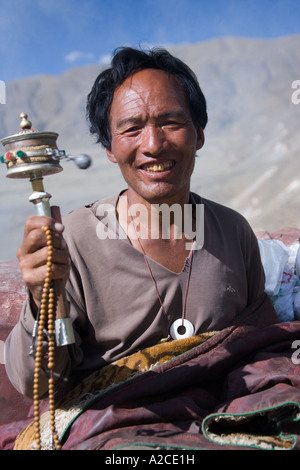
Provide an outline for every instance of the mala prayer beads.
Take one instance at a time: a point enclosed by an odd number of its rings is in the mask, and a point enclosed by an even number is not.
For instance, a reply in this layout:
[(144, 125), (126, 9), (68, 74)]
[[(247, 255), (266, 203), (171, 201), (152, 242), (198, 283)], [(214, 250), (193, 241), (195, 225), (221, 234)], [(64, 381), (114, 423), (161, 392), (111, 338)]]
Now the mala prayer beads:
[[(54, 284), (51, 279), (52, 256), (53, 252), (51, 231), (46, 226), (42, 227), (46, 235), (48, 248), (47, 271), (39, 309), (32, 334), (32, 344), (29, 352), (35, 359), (33, 391), (34, 419), (34, 426), (36, 433), (36, 449), (46, 448), (61, 449), (61, 444), (56, 431), (55, 422), (54, 378), (55, 374), (54, 367), (55, 348), (75, 343), (75, 339), (62, 280), (55, 281), (55, 293)], [(74, 157), (68, 155), (57, 147), (57, 132), (52, 132), (35, 130), (28, 118), (27, 114), (21, 112), (20, 132), (0, 140), (6, 151), (4, 155), (0, 156), (0, 163), (7, 164), (7, 178), (29, 178), (33, 192), (28, 200), (36, 206), (37, 215), (51, 217), (51, 208), (49, 202), (51, 195), (44, 191), (43, 180), (44, 176), (60, 172), (64, 169), (60, 165), (60, 159), (65, 158), (73, 161), (80, 168), (85, 169), (91, 164), (90, 156), (84, 154)], [(48, 380), (50, 426), (51, 436), (50, 446), (41, 442), (41, 430), (39, 394), (41, 374), (46, 373)], [(48, 346), (48, 366), (45, 362), (45, 353), (44, 344), (47, 336)], [(55, 319), (57, 305), (59, 309), (59, 318)]]
[[(29, 352), (35, 359), (33, 391), (34, 421), (34, 426), (36, 433), (36, 449), (46, 448), (60, 449), (61, 445), (55, 428), (54, 372), (54, 359), (56, 347), (64, 346), (75, 343), (75, 339), (62, 280), (55, 281), (55, 293), (54, 284), (51, 279), (52, 256), (53, 252), (51, 232), (46, 226), (42, 227), (46, 235), (48, 248), (47, 271), (39, 309), (32, 334), (32, 344)], [(0, 163), (7, 164), (7, 178), (29, 178), (33, 192), (28, 200), (36, 206), (37, 215), (51, 217), (51, 208), (49, 202), (51, 195), (44, 191), (43, 180), (44, 176), (60, 172), (64, 169), (60, 165), (60, 159), (65, 158), (73, 161), (81, 169), (88, 168), (91, 162), (90, 156), (84, 154), (73, 157), (57, 147), (57, 132), (52, 132), (35, 130), (28, 118), (27, 114), (21, 112), (20, 132), (0, 140), (6, 151), (4, 155), (0, 156)], [(46, 373), (48, 378), (50, 427), (51, 435), (50, 447), (41, 443), (41, 431), (39, 391), (41, 373)], [(48, 366), (45, 362), (44, 342), (47, 336), (48, 346)], [(56, 306), (59, 307), (60, 318), (56, 318)]]
[(41, 450), (40, 421), (39, 390), (39, 381), (42, 362), (42, 350), (45, 327), (47, 322), (48, 355), (48, 362), (47, 366), (49, 371), (48, 385), (49, 407), (51, 438), (51, 448), (61, 450), (61, 444), (56, 431), (55, 420), (54, 377), (53, 379), (55, 343), (54, 327), (55, 317), (55, 296), (51, 274), (53, 248), (51, 231), (46, 225), (41, 228), (46, 233), (48, 251), (47, 262), (47, 270), (43, 288), (38, 320), (37, 341), (35, 351), (35, 363), (33, 387), (33, 400), (34, 414), (35, 434), (36, 446), (37, 450)]

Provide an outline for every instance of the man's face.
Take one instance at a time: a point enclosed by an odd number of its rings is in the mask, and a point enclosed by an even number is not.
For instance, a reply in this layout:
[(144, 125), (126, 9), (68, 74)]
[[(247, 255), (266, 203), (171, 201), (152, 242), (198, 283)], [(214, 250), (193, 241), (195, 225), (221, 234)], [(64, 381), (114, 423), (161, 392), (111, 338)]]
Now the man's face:
[(118, 164), (128, 187), (131, 198), (137, 202), (141, 198), (151, 203), (173, 202), (186, 200), (189, 196), (190, 186), (190, 179), (193, 171), (196, 151), (202, 147), (204, 140), (202, 129), (196, 129), (193, 123), (185, 94), (181, 85), (175, 77), (161, 70), (147, 69), (136, 73), (124, 81), (122, 85), (115, 91), (110, 113), (110, 125), (112, 137), (111, 149), (107, 150), (109, 159)]

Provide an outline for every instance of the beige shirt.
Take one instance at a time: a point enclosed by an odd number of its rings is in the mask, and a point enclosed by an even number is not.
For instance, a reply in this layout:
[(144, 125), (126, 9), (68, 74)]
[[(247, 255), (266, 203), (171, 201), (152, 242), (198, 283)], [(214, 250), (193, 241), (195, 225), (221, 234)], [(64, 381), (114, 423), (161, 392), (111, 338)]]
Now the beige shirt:
[[(64, 217), (65, 232), (64, 237), (68, 245), (72, 262), (70, 279), (67, 285), (67, 292), (70, 303), (70, 313), (76, 334), (76, 342), (73, 346), (57, 348), (56, 369), (58, 374), (70, 375), (85, 374), (138, 350), (155, 344), (169, 335), (171, 324), (182, 315), (182, 308), (186, 290), (189, 267), (189, 258), (181, 273), (174, 273), (150, 258), (148, 260), (164, 306), (164, 313), (160, 305), (157, 294), (142, 253), (134, 248), (117, 223), (109, 226), (110, 236), (100, 240), (99, 235), (103, 228), (104, 217), (98, 215), (100, 205), (107, 204), (117, 207), (118, 194), (85, 207), (79, 208)], [(194, 251), (187, 300), (185, 317), (194, 325), (196, 334), (205, 331), (222, 329), (230, 325), (243, 310), (263, 294), (265, 280), (256, 238), (247, 221), (237, 212), (213, 202), (192, 194), (193, 204), (204, 204), (204, 246)], [(30, 396), (32, 392), (33, 360), (28, 354), (31, 343), (31, 334), (34, 320), (27, 301), (19, 321), (6, 342), (6, 367), (9, 378), (20, 392)], [(46, 393), (46, 380), (42, 380), (42, 391)]]

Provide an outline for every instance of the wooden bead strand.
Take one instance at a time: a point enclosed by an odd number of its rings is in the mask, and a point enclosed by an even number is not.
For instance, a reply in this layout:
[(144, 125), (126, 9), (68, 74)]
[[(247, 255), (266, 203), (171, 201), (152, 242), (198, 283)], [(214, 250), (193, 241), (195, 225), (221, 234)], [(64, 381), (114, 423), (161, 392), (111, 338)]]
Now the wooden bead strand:
[(41, 226), (46, 235), (48, 252), (47, 261), (47, 267), (40, 307), (36, 347), (35, 358), (34, 378), (33, 385), (33, 401), (34, 415), (35, 431), (36, 449), (41, 451), (40, 420), (39, 393), (39, 380), (42, 361), (42, 348), (45, 328), (47, 323), (48, 349), (48, 368), (49, 372), (48, 387), (49, 407), (51, 438), (51, 448), (61, 450), (61, 444), (56, 430), (55, 421), (55, 397), (53, 372), (54, 368), (55, 338), (54, 330), (55, 318), (55, 294), (51, 279), (52, 257), (53, 253), (52, 238), (50, 229), (46, 226)]

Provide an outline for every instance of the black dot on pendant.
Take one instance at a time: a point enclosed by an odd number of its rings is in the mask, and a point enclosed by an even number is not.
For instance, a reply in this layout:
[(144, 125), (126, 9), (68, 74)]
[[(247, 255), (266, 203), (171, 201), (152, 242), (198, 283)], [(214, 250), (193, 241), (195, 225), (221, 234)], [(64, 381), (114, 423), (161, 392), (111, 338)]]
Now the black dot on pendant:
[(177, 329), (177, 333), (180, 335), (184, 335), (186, 332), (186, 327), (184, 325), (180, 325)]

